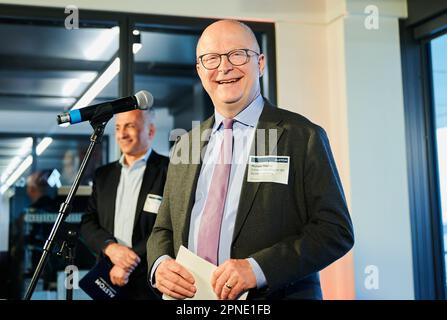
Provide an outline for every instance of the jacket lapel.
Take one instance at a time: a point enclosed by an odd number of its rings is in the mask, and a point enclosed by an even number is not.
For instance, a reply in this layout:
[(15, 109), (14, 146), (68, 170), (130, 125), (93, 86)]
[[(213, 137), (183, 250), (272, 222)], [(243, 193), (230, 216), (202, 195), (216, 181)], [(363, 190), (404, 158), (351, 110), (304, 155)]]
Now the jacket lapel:
[[(182, 213), (180, 225), (184, 226), (182, 234), (182, 241), (187, 247), (191, 213), (194, 202), (198, 179), (200, 173), (202, 162), (202, 155), (204, 155), (210, 136), (210, 130), (214, 123), (214, 116), (212, 116), (204, 121), (200, 127), (193, 130), (200, 130), (200, 147), (198, 151), (194, 146), (196, 142), (191, 139), (198, 139), (194, 135), (193, 131), (187, 137), (192, 140), (188, 142), (189, 154), (189, 164), (183, 167), (186, 171), (183, 176), (186, 178), (182, 182), (183, 199), (188, 199), (182, 202), (182, 207), (180, 211)], [(198, 156), (197, 152), (201, 152)]]
[(111, 201), (105, 201), (107, 208), (104, 212), (108, 213), (107, 215), (108, 219), (107, 226), (113, 232), (114, 228), (115, 212), (116, 201), (115, 201), (117, 194), (118, 185), (120, 180), (121, 171), (121, 167), (118, 161), (117, 161), (114, 166), (107, 180), (106, 185), (106, 189), (108, 189), (105, 194), (106, 194), (108, 199), (114, 199)]
[(147, 162), (143, 177), (141, 187), (138, 198), (135, 216), (134, 223), (134, 231), (139, 222), (139, 221), (147, 195), (151, 189), (155, 179), (156, 179), (159, 165), (160, 156), (153, 150), (152, 150)]
[[(264, 107), (258, 122), (257, 129), (264, 129), (266, 136), (265, 140), (257, 141), (256, 134), (253, 140), (250, 155), (268, 155), (270, 146), (269, 145), (269, 130), (276, 130), (277, 143), (278, 142), (283, 132), (283, 128), (279, 126), (279, 125), (282, 120), (275, 111), (273, 106), (267, 101), (265, 101)], [(248, 163), (245, 170), (244, 178), (240, 195), (239, 205), (233, 235), (233, 242), (235, 241), (243, 225), (252, 206), (260, 184), (259, 182), (247, 182)]]

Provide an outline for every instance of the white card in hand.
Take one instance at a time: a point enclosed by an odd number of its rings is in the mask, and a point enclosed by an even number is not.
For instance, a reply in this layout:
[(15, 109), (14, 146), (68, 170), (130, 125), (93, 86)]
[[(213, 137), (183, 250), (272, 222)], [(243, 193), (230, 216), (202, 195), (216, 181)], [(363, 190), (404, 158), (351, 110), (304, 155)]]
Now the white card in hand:
[[(187, 269), (193, 276), (195, 280), (195, 285), (197, 290), (194, 297), (185, 299), (186, 300), (216, 300), (218, 299), (211, 285), (211, 278), (213, 273), (217, 268), (215, 265), (198, 256), (183, 246), (181, 246), (177, 256), (176, 261)], [(240, 296), (238, 300), (246, 300), (248, 293), (247, 291)], [(163, 297), (164, 300), (177, 300), (173, 298), (164, 294)]]

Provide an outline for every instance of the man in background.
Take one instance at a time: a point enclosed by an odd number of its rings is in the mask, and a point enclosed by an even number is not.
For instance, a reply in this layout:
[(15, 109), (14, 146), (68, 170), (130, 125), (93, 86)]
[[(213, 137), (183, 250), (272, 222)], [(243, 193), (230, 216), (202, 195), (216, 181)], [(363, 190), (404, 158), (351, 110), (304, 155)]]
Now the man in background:
[(57, 211), (57, 206), (54, 199), (50, 197), (49, 192), (48, 178), (50, 173), (49, 170), (44, 170), (42, 171), (37, 171), (28, 176), (26, 186), (26, 192), (31, 202), (28, 210), (37, 210), (51, 212)]
[(122, 153), (121, 158), (117, 161), (96, 169), (93, 186), (93, 191), (81, 223), (81, 236), (85, 242), (96, 254), (100, 258), (107, 258), (113, 266), (110, 272), (110, 278), (113, 284), (123, 287), (124, 295), (126, 299), (152, 299), (156, 298), (145, 280), (147, 271), (146, 252), (146, 242), (152, 230), (161, 200), (167, 172), (168, 158), (157, 154), (151, 147), (155, 133), (154, 114), (152, 110), (137, 110), (121, 113), (116, 116), (116, 140)]

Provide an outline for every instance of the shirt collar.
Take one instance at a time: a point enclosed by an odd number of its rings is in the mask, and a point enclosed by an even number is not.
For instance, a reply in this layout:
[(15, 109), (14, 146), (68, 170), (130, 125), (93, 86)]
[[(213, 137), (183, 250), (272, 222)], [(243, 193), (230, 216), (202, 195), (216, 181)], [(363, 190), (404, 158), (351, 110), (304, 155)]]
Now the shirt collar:
[[(134, 162), (132, 166), (133, 166), (138, 163), (143, 162), (141, 163), (146, 163), (152, 151), (152, 150), (150, 147), (147, 152), (141, 157)], [(124, 154), (120, 156), (119, 162), (122, 167), (127, 167), (129, 166), (124, 163)]]
[[(264, 102), (261, 94), (259, 94), (251, 103), (238, 114), (234, 118), (234, 120), (246, 126), (255, 127), (262, 112), (264, 104)], [(222, 115), (215, 109), (215, 121), (212, 132), (215, 133), (221, 126), (224, 116)]]

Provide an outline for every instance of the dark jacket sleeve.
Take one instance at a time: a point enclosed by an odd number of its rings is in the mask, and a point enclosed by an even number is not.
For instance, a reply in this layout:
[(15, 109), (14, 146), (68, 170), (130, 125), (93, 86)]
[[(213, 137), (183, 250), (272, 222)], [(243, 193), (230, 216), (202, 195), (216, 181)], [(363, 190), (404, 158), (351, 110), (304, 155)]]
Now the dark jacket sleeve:
[[(163, 156), (163, 160), (159, 167), (157, 174), (157, 179), (154, 181), (151, 192), (163, 196), (167, 175), (169, 160)], [(143, 259), (146, 260), (147, 258), (147, 242), (149, 237), (152, 232), (155, 222), (159, 214), (154, 215), (150, 213), (154, 218), (153, 222), (150, 225), (149, 231), (144, 234), (141, 240), (135, 243), (132, 249)]]
[(97, 185), (98, 177), (98, 171), (96, 171), (93, 183), (92, 194), (89, 199), (86, 211), (83, 216), (81, 223), (80, 232), (81, 238), (91, 250), (93, 250), (96, 255), (100, 255), (103, 253), (102, 251), (106, 245), (111, 242), (116, 242), (116, 240), (113, 235), (113, 234), (101, 227), (99, 220), (99, 215), (97, 209), (97, 202), (99, 197)]
[[(174, 225), (172, 219), (171, 201), (173, 201), (171, 194), (174, 194), (182, 186), (177, 183), (178, 170), (176, 165), (169, 161), (169, 165), (167, 171), (167, 175), (166, 182), (163, 193), (163, 197), (152, 232), (147, 242), (148, 281), (152, 281), (149, 279), (153, 264), (158, 258), (164, 255), (168, 255), (175, 258), (174, 245)], [(179, 146), (181, 142), (186, 144), (188, 139), (180, 139), (180, 143), (177, 139), (172, 149), (174, 154)], [(183, 144), (183, 148), (187, 147)]]
[(170, 165), (168, 171), (167, 182), (164, 190), (162, 203), (161, 203), (155, 224), (147, 243), (147, 257), (149, 274), (153, 264), (161, 255), (167, 255), (174, 257), (173, 228), (171, 219), (170, 204), (169, 205), (170, 199), (171, 186), (168, 184), (173, 180), (169, 178), (173, 173), (174, 169), (172, 165)]

